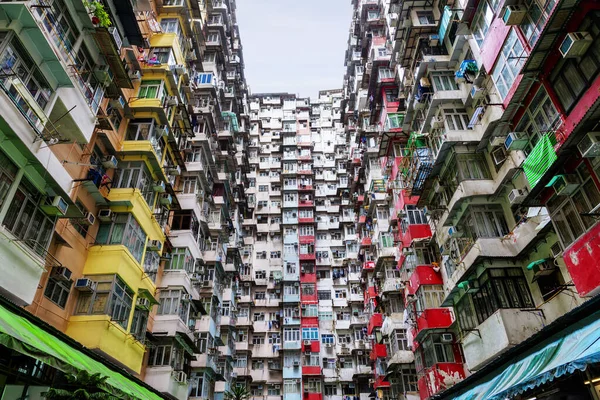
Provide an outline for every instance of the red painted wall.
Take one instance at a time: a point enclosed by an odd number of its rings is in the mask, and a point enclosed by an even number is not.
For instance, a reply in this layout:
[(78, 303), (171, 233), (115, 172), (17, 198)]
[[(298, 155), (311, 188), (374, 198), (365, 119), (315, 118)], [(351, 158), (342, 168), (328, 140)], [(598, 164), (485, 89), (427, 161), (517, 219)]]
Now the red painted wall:
[(564, 251), (563, 257), (567, 268), (580, 295), (593, 295), (598, 293), (600, 286), (600, 224), (597, 223), (593, 228)]
[(447, 308), (435, 308), (424, 310), (417, 318), (417, 336), (423, 329), (449, 328), (453, 321), (451, 311)]

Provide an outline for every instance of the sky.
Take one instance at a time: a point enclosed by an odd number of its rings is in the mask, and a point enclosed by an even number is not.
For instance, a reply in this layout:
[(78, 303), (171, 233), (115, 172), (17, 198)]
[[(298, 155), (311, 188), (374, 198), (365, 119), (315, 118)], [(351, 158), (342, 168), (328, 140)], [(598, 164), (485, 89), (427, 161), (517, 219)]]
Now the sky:
[(319, 90), (342, 88), (344, 73), (344, 55), (346, 50), (352, 12), (351, 0), (236, 0), (237, 17), (243, 49), (246, 81), (253, 93), (278, 92), (286, 92), (316, 98)]

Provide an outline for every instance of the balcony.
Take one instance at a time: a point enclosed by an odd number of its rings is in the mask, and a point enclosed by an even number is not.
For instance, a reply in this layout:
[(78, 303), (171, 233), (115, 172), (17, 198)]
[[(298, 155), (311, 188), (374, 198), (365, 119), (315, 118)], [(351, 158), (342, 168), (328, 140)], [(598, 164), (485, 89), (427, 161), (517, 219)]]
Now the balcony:
[(543, 327), (539, 314), (533, 313), (529, 311), (522, 311), (518, 309), (499, 309), (476, 328), (479, 332), (469, 331), (464, 337), (462, 341), (462, 346), (467, 366), (469, 370), (476, 371), (505, 351), (524, 341), (536, 333)]
[(187, 400), (188, 388), (187, 383), (179, 382), (175, 380), (176, 370), (175, 372), (171, 366), (149, 367), (146, 370), (144, 381), (160, 392), (169, 394), (169, 396), (178, 400)]
[(386, 358), (387, 356), (387, 348), (385, 344), (374, 344), (370, 354), (370, 358), (371, 360), (375, 360), (378, 358)]
[(305, 376), (311, 375), (314, 376), (318, 376), (322, 375), (322, 370), (320, 366), (307, 366), (303, 365), (302, 368), (302, 375)]
[(109, 315), (74, 315), (70, 317), (65, 333), (72, 338), (91, 350), (98, 350), (118, 361), (133, 371), (139, 374), (141, 371), (143, 358), (146, 350), (145, 346), (136, 340), (132, 340), (131, 334), (119, 324), (112, 322)]
[(600, 288), (600, 224), (597, 223), (594, 227), (576, 241), (564, 251), (563, 259), (579, 294), (584, 296), (597, 294)]
[(412, 224), (410, 225), (406, 225), (406, 231), (402, 236), (402, 243), (404, 247), (410, 247), (413, 241), (421, 239), (430, 238), (432, 234), (431, 228), (429, 224)]
[(195, 355), (195, 361), (193, 358), (190, 364), (191, 368), (194, 369), (202, 368), (203, 369), (212, 369), (216, 374), (217, 370), (217, 367), (214, 356), (206, 353), (202, 353), (204, 354), (199, 354)]
[(465, 379), (465, 375), (463, 365), (459, 363), (438, 363), (425, 370), (418, 382), (419, 393), (421, 400), (425, 400), (439, 392), (448, 388)]
[(302, 342), (299, 340), (294, 341), (290, 341), (286, 340), (283, 344), (283, 349), (286, 350), (300, 350), (301, 348)]
[(448, 329), (452, 325), (453, 321), (452, 313), (449, 308), (431, 308), (429, 309), (423, 310), (417, 318), (417, 333), (415, 337), (417, 341), (422, 337), (427, 329)]
[(376, 328), (381, 328), (383, 324), (383, 315), (380, 313), (373, 313), (370, 318), (369, 320), (368, 329), (368, 334), (371, 335)]

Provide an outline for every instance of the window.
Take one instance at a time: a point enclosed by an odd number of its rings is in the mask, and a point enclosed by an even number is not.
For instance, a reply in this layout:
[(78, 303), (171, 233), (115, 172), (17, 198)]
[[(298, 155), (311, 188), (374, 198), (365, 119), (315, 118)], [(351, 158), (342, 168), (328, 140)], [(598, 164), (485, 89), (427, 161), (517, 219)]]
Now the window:
[(417, 291), (416, 294), (417, 301), (416, 306), (417, 312), (422, 312), (427, 309), (436, 308), (440, 307), (445, 297), (445, 293), (441, 285), (421, 285)]
[(331, 311), (319, 311), (318, 313), (318, 317), (320, 321), (328, 321), (333, 320), (333, 312)]
[(52, 275), (52, 270), (49, 278), (44, 292), (44, 296), (61, 308), (64, 309), (72, 286), (72, 281), (59, 279), (56, 276)]
[(563, 248), (567, 247), (594, 225), (596, 222), (593, 217), (580, 215), (588, 213), (600, 203), (600, 192), (591, 177), (591, 173), (583, 162), (577, 169), (580, 181), (583, 182), (575, 193), (571, 197), (565, 196), (554, 196), (547, 204), (554, 227), (561, 241)]
[(467, 112), (463, 109), (458, 109), (444, 108), (442, 112), (444, 123), (445, 121), (445, 128), (448, 130), (468, 130), (469, 118)]
[(598, 22), (598, 14), (597, 12), (586, 18), (576, 31), (587, 31), (593, 38), (593, 42), (590, 47), (582, 57), (561, 59), (553, 69), (550, 78), (553, 88), (555, 92), (566, 112), (569, 112), (577, 101), (590, 86), (600, 70), (600, 22)]
[(527, 54), (514, 29), (511, 30), (506, 40), (498, 57), (498, 59), (492, 71), (492, 78), (501, 97), (505, 99), (511, 87), (520, 71), (524, 63)]
[(101, 224), (96, 237), (96, 244), (104, 244), (109, 245), (122, 244), (129, 250), (134, 258), (139, 262), (141, 261), (145, 246), (146, 239), (146, 235), (132, 214), (123, 213), (115, 215), (113, 222)]
[(293, 341), (299, 341), (300, 339), (300, 330), (297, 328), (284, 328), (284, 342)]
[(480, 2), (479, 7), (474, 18), (472, 25), (472, 29), (473, 35), (480, 49), (482, 46), (490, 26), (494, 17), (494, 9), (490, 6), (489, 2), (484, 0)]
[[(84, 238), (86, 238), (89, 229), (89, 225), (83, 223), (75, 222), (72, 219), (71, 222), (76, 231)], [(77, 200), (75, 204), (80, 211), (84, 215), (88, 212), (86, 208), (80, 200)]]
[(331, 295), (331, 291), (327, 290), (319, 290), (318, 293), (318, 299), (321, 300), (331, 300), (332, 296)]
[(321, 338), (322, 343), (327, 344), (334, 344), (335, 342), (334, 335), (332, 334), (323, 334)]
[(532, 150), (542, 136), (548, 132), (557, 128), (557, 124), (560, 123), (559, 114), (549, 97), (543, 85), (538, 91), (526, 110), (516, 128), (516, 132), (525, 132), (530, 139), (526, 151), (528, 153)]
[(187, 176), (183, 178), (182, 190), (184, 194), (195, 194), (197, 190), (200, 186), (198, 180), (198, 178), (194, 176)]
[[(23, 240), (37, 252), (42, 252), (47, 249), (54, 230), (55, 218), (47, 216), (39, 207), (41, 199), (41, 195), (37, 190), (26, 178), (22, 178), (17, 190), (12, 200), (6, 216), (4, 220), (4, 224), (9, 231), (18, 238)], [(7, 182), (5, 181), (0, 183), (2, 187), (6, 187)], [(2, 179), (6, 178), (3, 170)]]
[[(264, 344), (265, 340), (264, 336), (260, 336), (254, 335), (252, 338), (252, 344), (256, 345), (260, 345)], [(256, 369), (254, 366), (252, 367)], [(262, 370), (262, 367), (261, 368)]]
[(188, 272), (188, 274), (193, 274), (195, 270), (195, 260), (189, 249), (187, 248), (173, 248), (171, 252), (171, 259), (165, 266), (165, 270), (184, 270)]
[(395, 129), (402, 128), (404, 118), (404, 114), (396, 113), (391, 113), (387, 115), (386, 124), (386, 129)]
[(500, 205), (488, 205), (486, 206), (474, 206), (470, 207), (470, 212), (466, 222), (474, 238), (487, 238), (502, 237), (508, 234), (509, 230), (504, 215), (504, 213)]
[(111, 319), (126, 329), (128, 324), (129, 318), (131, 312), (133, 299), (133, 291), (122, 281), (120, 277), (113, 275), (92, 276), (90, 279), (94, 280), (96, 285), (95, 291), (88, 293), (80, 292), (75, 314), (83, 315), (109, 315)]
[(280, 385), (269, 385), (268, 388), (268, 393), (266, 393), (270, 396), (280, 396), (281, 392), (280, 387)]
[(268, 185), (259, 185), (259, 192), (268, 192)]
[(417, 13), (417, 17), (420, 25), (431, 25), (435, 24), (435, 21), (434, 17), (433, 12), (429, 11), (418, 11)]
[(173, 55), (172, 48), (168, 47), (155, 47), (150, 49), (149, 54), (149, 63), (154, 63), (167, 64), (171, 65), (175, 64), (175, 60)]
[(338, 299), (343, 299), (347, 298), (347, 291), (344, 289), (336, 289), (335, 292), (335, 298)]
[[(151, 209), (154, 205), (154, 201), (156, 193), (153, 189), (154, 183), (152, 176), (145, 163), (140, 161), (136, 162), (120, 163), (118, 168), (115, 172), (112, 185), (115, 188), (129, 188), (138, 189), (141, 193), (146, 202)], [(154, 142), (150, 139), (156, 152), (162, 154), (164, 147), (164, 141)]]
[(450, 72), (446, 73), (432, 73), (431, 78), (435, 91), (441, 91), (458, 90), (458, 86), (455, 80), (454, 74)]
[(183, 296), (187, 293), (179, 289), (171, 289), (169, 290), (161, 290), (160, 295), (160, 304), (157, 311), (157, 315), (178, 315), (183, 322), (187, 323), (190, 309), (190, 301), (184, 300)]
[(142, 99), (155, 98), (162, 98), (164, 90), (163, 87), (163, 82), (159, 80), (146, 80), (141, 83), (137, 97)]
[(525, 17), (525, 21), (521, 24), (521, 28), (530, 45), (533, 46), (536, 42), (541, 32), (547, 21), (552, 10), (558, 1), (555, 0), (526, 0), (525, 5), (527, 12)]
[(292, 379), (285, 379), (283, 380), (284, 388), (284, 393), (289, 394), (296, 393), (300, 393), (300, 380)]
[(302, 328), (302, 339), (305, 340), (317, 340), (319, 339), (318, 328)]

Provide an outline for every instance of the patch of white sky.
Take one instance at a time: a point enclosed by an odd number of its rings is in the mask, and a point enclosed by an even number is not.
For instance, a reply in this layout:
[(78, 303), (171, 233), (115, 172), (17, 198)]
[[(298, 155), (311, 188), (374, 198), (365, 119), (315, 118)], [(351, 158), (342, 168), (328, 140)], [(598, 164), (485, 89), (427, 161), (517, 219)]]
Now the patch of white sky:
[(287, 92), (305, 97), (317, 98), (319, 90), (338, 89), (342, 87), (345, 69), (344, 64), (344, 56), (346, 51), (352, 12), (351, 0), (236, 0), (237, 17), (243, 49), (246, 81), (253, 93)]

